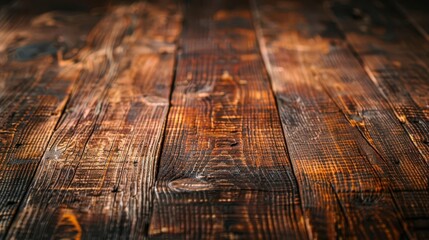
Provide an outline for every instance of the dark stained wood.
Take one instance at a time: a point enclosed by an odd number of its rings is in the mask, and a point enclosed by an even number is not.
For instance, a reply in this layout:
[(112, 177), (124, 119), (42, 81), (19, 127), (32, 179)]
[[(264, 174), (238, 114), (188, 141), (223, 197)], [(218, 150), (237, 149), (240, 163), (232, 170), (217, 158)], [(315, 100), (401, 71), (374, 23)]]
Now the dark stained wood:
[(421, 0), (287, 0), (183, 0), (142, 0), (66, 0), (62, 1), (0, 0), (0, 239), (429, 239), (429, 53), (426, 3)]
[(258, 48), (249, 7), (249, 2), (240, 0), (236, 1), (189, 1), (186, 6), (184, 31), (180, 41), (182, 50), (179, 54), (176, 79), (157, 179), (153, 213), (149, 233), (151, 238), (183, 238), (206, 239), (233, 238), (254, 239), (277, 238), (308, 238), (304, 224), (295, 176), (288, 158), (274, 99)]
[[(397, 118), (407, 132), (424, 159), (429, 163), (429, 95), (428, 48), (427, 41), (406, 19), (393, 3), (389, 1), (375, 3), (371, 1), (353, 1), (333, 1), (329, 5), (333, 17), (344, 32), (347, 40), (355, 52), (373, 81), (382, 91), (395, 112)], [(395, 199), (395, 203), (400, 210), (411, 231), (419, 238), (424, 239), (429, 237), (429, 213), (426, 207), (422, 207), (420, 211), (409, 210), (417, 206), (426, 206), (429, 201), (427, 194), (421, 194), (418, 190), (415, 197), (410, 193), (394, 191), (392, 194)], [(410, 148), (403, 148), (401, 152), (408, 154)], [(419, 161), (410, 154), (409, 158), (414, 162)], [(374, 122), (373, 127), (377, 128), (382, 124)], [(421, 191), (428, 192), (429, 186), (425, 186)], [(426, 175), (425, 180), (427, 185), (428, 176)], [(422, 166), (427, 172), (428, 167)], [(397, 148), (401, 145), (396, 144)]]
[(404, 13), (407, 18), (422, 35), (429, 41), (429, 6), (425, 0), (415, 0), (411, 1), (405, 0), (395, 0), (397, 7)]
[(172, 1), (162, 1), (113, 6), (103, 19), (99, 21), (89, 34), (83, 51), (79, 52), (73, 67), (79, 69), (78, 80), (73, 86), (72, 93), (60, 121), (57, 125), (20, 211), (8, 232), (7, 237), (13, 239), (43, 238), (66, 239), (103, 239), (142, 238), (146, 234), (150, 212), (151, 188), (153, 184), (156, 162), (160, 149), (162, 136), (168, 109), (170, 92), (173, 76), (174, 58), (176, 46), (174, 42), (180, 30), (181, 16), (177, 5)]
[[(388, 238), (411, 237), (412, 233), (407, 230), (407, 223), (402, 217), (391, 195), (391, 191), (419, 191), (427, 189), (429, 169), (424, 159), (399, 122), (388, 104), (347, 46), (341, 32), (330, 19), (321, 2), (309, 1), (272, 1), (258, 1), (255, 7), (256, 14), (262, 22), (260, 28), (260, 41), (272, 79), (274, 91), (278, 101), (286, 139), (292, 162), (295, 167), (309, 229), (316, 238)], [(386, 224), (394, 227), (395, 231), (383, 229)]]
[(89, 14), (62, 12), (53, 12), (35, 16), (30, 14), (25, 16), (14, 16), (3, 8), (0, 15), (0, 159), (0, 238), (4, 237), (5, 231), (12, 220), (23, 198), (26, 193), (49, 140), (69, 97), (70, 92), (77, 77), (77, 70), (69, 64), (84, 43), (81, 39), (86, 35), (99, 17)]
[[(428, 58), (429, 46), (426, 41), (403, 16), (396, 8), (387, 2), (375, 5), (369, 1), (350, 1), (346, 2), (332, 2), (330, 6), (333, 16), (344, 32), (348, 41), (359, 56), (365, 68), (372, 79), (381, 89), (392, 106), (398, 119), (403, 125), (424, 158), (429, 164), (429, 146), (428, 142), (429, 130), (429, 87), (429, 73), (427, 69), (429, 62)], [(359, 12), (359, 18), (354, 17), (353, 12)]]

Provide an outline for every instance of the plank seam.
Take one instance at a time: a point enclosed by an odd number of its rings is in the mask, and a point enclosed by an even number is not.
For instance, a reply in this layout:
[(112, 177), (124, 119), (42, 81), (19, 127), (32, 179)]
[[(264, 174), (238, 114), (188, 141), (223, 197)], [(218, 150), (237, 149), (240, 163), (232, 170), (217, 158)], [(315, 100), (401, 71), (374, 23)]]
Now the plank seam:
[[(153, 199), (155, 199), (156, 191), (156, 186), (158, 182), (158, 177), (160, 170), (160, 164), (162, 153), (164, 149), (167, 129), (169, 116), (170, 114), (170, 110), (172, 106), (172, 98), (176, 83), (176, 79), (180, 46), (180, 42), (176, 41), (174, 54), (173, 73), (171, 78), (170, 91), (168, 97), (168, 105), (167, 112), (165, 115), (163, 126), (163, 131), (162, 131), (160, 147), (158, 151), (153, 174), (154, 178), (153, 184), (148, 188), (151, 193), (151, 197), (152, 201), (150, 201), (149, 206), (150, 212), (148, 217), (149, 221), (145, 225), (144, 233), (144, 237), (149, 238), (149, 230), (151, 225), (153, 212), (154, 211), (153, 204)], [(179, 1), (179, 12), (182, 12), (184, 8), (182, 6), (182, 1)], [(181, 25), (182, 29), (185, 21), (185, 16), (181, 20)], [(183, 34), (183, 30), (181, 30), (180, 36), (177, 39), (181, 39)]]
[[(347, 38), (344, 32), (344, 30), (333, 15), (332, 11), (330, 9), (330, 1), (325, 1), (323, 5), (327, 14), (336, 25), (340, 31), (341, 32), (341, 36), (346, 44), (348, 49), (350, 50), (352, 54), (359, 63), (360, 65), (364, 70), (367, 75), (375, 85), (377, 90), (381, 94), (388, 104), (388, 106), (391, 108), (387, 109), (394, 114), (396, 119), (407, 134), (408, 137), (423, 158), (424, 159), (426, 159), (425, 155), (421, 152), (419, 147), (417, 146), (415, 141), (412, 138), (409, 131), (406, 129), (404, 125), (398, 117), (394, 108), (391, 102), (388, 98), (386, 94), (382, 89), (379, 84), (376, 84), (377, 81), (368, 68), (359, 54), (351, 44)], [(427, 162), (425, 163), (429, 166)]]
[[(7, 227), (6, 226), (6, 230), (4, 233), (4, 238), (2, 239), (6, 239), (9, 234), (10, 230), (12, 226), (15, 222), (22, 209), (24, 208), (24, 200), (28, 197), (30, 192), (29, 189), (31, 189), (33, 183), (37, 175), (38, 170), (45, 155), (48, 150), (49, 146), (49, 144), (52, 140), (55, 132), (62, 121), (65, 113), (69, 104), (73, 90), (67, 94), (67, 95), (65, 103), (57, 120), (54, 127), (51, 132), (46, 142), (46, 145), (42, 155), (41, 156), (33, 173), (33, 175), (29, 181), (32, 184), (29, 184), (26, 188), (25, 194), (20, 199), (18, 204), (19, 206), (16, 210)], [(72, 89), (74, 89), (75, 85), (78, 82), (74, 80)]]
[[(266, 45), (262, 34), (261, 27), (259, 23), (261, 18), (258, 10), (256, 0), (249, 0), (251, 9), (252, 17), (252, 24), (255, 31), (257, 46), (259, 55), (262, 57), (264, 69), (266, 73), (271, 91), (271, 95), (275, 100), (274, 102), (276, 109), (277, 114), (280, 121), (281, 132), (285, 145), (286, 156), (287, 156), (292, 169), (295, 183), (300, 204), (300, 208), (305, 218), (304, 204), (302, 200), (303, 199), (300, 190), (300, 186), (298, 185), (296, 171), (295, 166), (291, 159), (289, 152), (288, 145), (284, 131), (285, 131), (281, 118), (279, 108), (277, 96), (275, 94), (272, 82), (272, 78), (270, 74), (272, 73), (271, 67), (267, 53)], [(305, 231), (309, 240), (314, 238), (309, 230), (308, 221), (305, 221)]]

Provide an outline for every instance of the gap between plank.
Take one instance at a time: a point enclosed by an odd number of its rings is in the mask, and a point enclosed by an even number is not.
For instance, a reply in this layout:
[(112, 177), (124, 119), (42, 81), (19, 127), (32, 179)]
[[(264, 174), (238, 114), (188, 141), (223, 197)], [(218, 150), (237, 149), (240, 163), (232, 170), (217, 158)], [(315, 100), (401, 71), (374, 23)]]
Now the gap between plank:
[[(277, 96), (275, 94), (272, 82), (272, 78), (271, 73), (272, 71), (267, 52), (265, 41), (261, 30), (260, 21), (260, 16), (257, 5), (256, 0), (249, 0), (252, 17), (252, 21), (253, 27), (255, 31), (257, 46), (259, 51), (258, 51), (264, 62), (263, 66), (264, 66), (267, 77), (273, 98), (275, 99), (275, 104), (278, 116), (280, 121), (281, 121), (280, 109), (279, 108)], [(283, 124), (281, 122), (280, 126), (282, 131), (281, 132), (285, 145), (286, 154), (291, 165), (296, 184), (297, 189), (300, 203), (300, 208), (303, 214), (305, 213), (303, 199), (300, 191), (300, 187), (297, 182), (298, 180), (294, 163), (292, 161), (289, 153), (289, 149), (288, 145), (284, 131), (285, 131)], [(309, 231), (308, 221), (305, 221), (305, 229), (308, 239), (313, 239), (312, 233), (313, 232)]]

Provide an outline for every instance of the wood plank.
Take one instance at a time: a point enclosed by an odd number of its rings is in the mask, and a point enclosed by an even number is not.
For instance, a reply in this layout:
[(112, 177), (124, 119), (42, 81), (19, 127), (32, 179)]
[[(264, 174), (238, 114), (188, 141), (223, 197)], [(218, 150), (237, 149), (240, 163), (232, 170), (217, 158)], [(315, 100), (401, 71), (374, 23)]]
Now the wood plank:
[(410, 229), (414, 232), (417, 239), (428, 239), (429, 235), (428, 232), (429, 220), (428, 222), (429, 204), (429, 190), (423, 190), (421, 191), (409, 191), (393, 192), (392, 194), (394, 197), (395, 203), (399, 206), (402, 215), (405, 220), (409, 225)]
[[(377, 164), (388, 179), (391, 189), (396, 190), (419, 190), (426, 189), (428, 185), (428, 168), (424, 158), (420, 155), (418, 150), (413, 144), (412, 140), (407, 135), (407, 133), (395, 117), (394, 112), (377, 88), (377, 87), (366, 74), (356, 58), (354, 58), (353, 53), (348, 49), (347, 44), (342, 38), (338, 38), (333, 41), (328, 38), (322, 39), (318, 39), (320, 44), (326, 44), (331, 46), (327, 57), (317, 60), (316, 56), (311, 55), (304, 57), (306, 62), (312, 64), (312, 71), (318, 78), (324, 89), (335, 102), (339, 108), (343, 111), (351, 124), (359, 128), (362, 134), (371, 145), (383, 159), (384, 161)], [(341, 32), (335, 27), (328, 30), (331, 32), (341, 36)], [(326, 17), (320, 22), (326, 21), (334, 26), (334, 23), (328, 21), (326, 14), (322, 14)], [(324, 29), (330, 28), (328, 23)]]
[(391, 195), (391, 191), (416, 190), (426, 189), (428, 184), (428, 171), (426, 163), (404, 129), (394, 116), (389, 105), (369, 78), (348, 47), (335, 23), (331, 21), (321, 2), (311, 1), (257, 1), (254, 8), (258, 20), (256, 24), (259, 30), (261, 47), (272, 78), (274, 91), (277, 98), (287, 144), (296, 173), (309, 228), (314, 238), (396, 238), (413, 236), (404, 220)]
[(413, 27), (396, 8), (389, 2), (375, 4), (370, 1), (351, 1), (340, 2), (333, 1), (329, 4), (333, 17), (344, 32), (347, 40), (358, 55), (367, 72), (371, 78), (383, 92), (395, 111), (396, 116), (407, 131), (423, 157), (429, 162), (429, 143), (428, 139), (429, 133), (429, 90), (429, 73), (428, 69), (429, 63), (428, 53), (429, 49), (427, 42)]
[[(291, 35), (295, 38), (274, 47), (287, 50), (294, 54), (301, 64), (305, 65), (312, 76), (324, 93), (317, 93), (335, 102), (336, 107), (340, 109), (351, 125), (357, 127), (365, 139), (376, 151), (384, 161), (376, 163), (377, 167), (387, 179), (390, 188), (394, 190), (420, 190), (428, 188), (428, 170), (425, 161), (395, 116), (389, 104), (384, 98), (349, 49), (346, 42), (343, 38), (341, 32), (331, 20), (321, 4), (314, 4), (311, 8), (303, 4), (296, 4), (292, 7), (286, 7), (283, 11), (291, 11), (291, 16), (283, 23), (276, 19), (272, 20), (268, 19), (263, 20), (277, 25), (279, 29), (265, 27), (264, 30), (270, 34), (286, 28), (290, 31), (283, 31), (284, 37)], [(272, 56), (273, 60), (283, 61), (287, 57)], [(283, 13), (279, 12), (277, 18), (283, 17)], [(269, 8), (266, 15), (274, 17), (275, 15), (268, 14)]]
[[(343, 30), (347, 40), (360, 59), (370, 77), (382, 91), (395, 111), (396, 116), (407, 131), (424, 159), (429, 163), (429, 94), (428, 68), (429, 64), (427, 41), (420, 35), (390, 1), (375, 4), (371, 1), (353, 1), (339, 2), (335, 1), (330, 3), (330, 8), (333, 18)], [(392, 195), (395, 199), (395, 203), (401, 211), (410, 228), (418, 238), (424, 239), (429, 237), (429, 213), (424, 206), (429, 200), (427, 194), (420, 194), (416, 191), (404, 192), (393, 191)], [(421, 191), (428, 191), (428, 186)], [(409, 197), (415, 192), (416, 197)], [(420, 211), (409, 209), (417, 209), (421, 207)]]
[[(40, 15), (33, 15), (31, 11), (25, 15), (18, 15), (6, 8), (0, 14), (0, 64), (0, 225), (0, 238), (3, 238), (32, 180), (47, 144), (58, 121), (69, 96), (73, 84), (77, 77), (75, 68), (66, 64), (72, 60), (83, 44), (80, 38), (86, 35), (99, 17), (87, 13), (51, 12)], [(61, 60), (58, 56), (62, 56)]]
[(182, 49), (179, 55), (177, 71), (170, 112), (167, 123), (166, 132), (156, 185), (154, 207), (149, 233), (151, 238), (185, 238), (208, 239), (231, 238), (257, 239), (272, 238), (291, 238), (296, 239), (307, 238), (296, 181), (287, 153), (275, 102), (258, 48), (248, 1), (243, 0), (231, 1), (188, 1), (186, 6), (184, 31), (180, 41)]
[(151, 190), (154, 180), (154, 175), (169, 103), (169, 97), (172, 80), (176, 46), (174, 42), (180, 30), (180, 15), (177, 5), (172, 1), (157, 1), (113, 6), (110, 11), (93, 29), (87, 38), (85, 51), (79, 54), (76, 64), (79, 68), (79, 80), (75, 85), (70, 99), (45, 153), (24, 203), (9, 231), (7, 237), (13, 239), (44, 238), (96, 239), (142, 238), (146, 233), (150, 212)]
[(415, 0), (411, 1), (403, 0), (395, 0), (396, 5), (413, 25), (416, 29), (418, 31), (429, 41), (429, 17), (428, 13), (429, 11), (429, 7), (427, 1), (421, 0)]

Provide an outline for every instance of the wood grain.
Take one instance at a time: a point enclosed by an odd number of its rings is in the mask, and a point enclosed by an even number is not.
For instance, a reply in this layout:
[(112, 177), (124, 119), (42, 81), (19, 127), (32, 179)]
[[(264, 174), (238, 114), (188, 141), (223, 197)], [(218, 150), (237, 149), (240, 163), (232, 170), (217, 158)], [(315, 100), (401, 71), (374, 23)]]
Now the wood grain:
[[(284, 131), (292, 162), (295, 168), (309, 228), (314, 238), (396, 238), (414, 235), (407, 228), (407, 224), (402, 217), (390, 191), (415, 191), (425, 190), (428, 185), (428, 169), (425, 161), (393, 113), (388, 104), (349, 49), (340, 31), (330, 19), (322, 4), (314, 1), (272, 1), (258, 1), (254, 8), (260, 22), (259, 26), (260, 40), (271, 77), (281, 114)], [(367, 200), (370, 204), (365, 207), (365, 218), (361, 209)], [(388, 231), (384, 229), (386, 225), (393, 229)], [(389, 220), (383, 217), (389, 215)], [(367, 224), (369, 218), (372, 224)]]
[[(429, 162), (429, 145), (427, 140), (429, 133), (429, 97), (427, 93), (429, 89), (428, 72), (427, 67), (429, 63), (427, 55), (428, 51), (428, 46), (427, 42), (392, 4), (388, 2), (378, 4), (377, 6), (369, 1), (348, 1), (340, 3), (334, 1), (330, 5), (333, 17), (344, 32), (347, 40), (358, 55), (370, 77), (382, 91), (392, 106), (398, 119), (407, 131), (423, 157)], [(353, 12), (358, 13), (359, 17), (354, 17)]]
[(63, 63), (71, 62), (83, 43), (80, 38), (85, 36), (98, 18), (98, 16), (87, 14), (63, 12), (49, 12), (41, 16), (31, 14), (15, 16), (3, 8), (0, 12), (0, 61), (0, 238), (3, 238), (7, 228), (12, 220), (32, 180), (47, 144), (59, 119), (77, 76), (75, 69), (68, 67), (64, 67)]
[[(343, 31), (348, 42), (375, 84), (379, 87), (394, 110), (397, 118), (407, 132), (424, 159), (429, 163), (429, 146), (427, 141), (429, 134), (429, 97), (427, 93), (429, 89), (428, 72), (427, 41), (404, 16), (392, 2), (387, 1), (376, 4), (370, 1), (349, 1), (341, 2), (333, 1), (328, 5), (332, 13), (332, 17), (339, 25)], [(426, 195), (417, 191), (403, 192), (393, 191), (392, 195), (395, 199), (395, 203), (401, 211), (409, 227), (418, 238), (424, 239), (429, 236), (429, 213), (424, 207), (419, 211), (408, 211), (416, 206), (424, 206), (429, 200)], [(421, 191), (425, 192), (429, 191), (429, 184)], [(407, 154), (408, 148), (400, 151)], [(412, 160), (416, 162), (416, 157), (409, 156)], [(411, 192), (415, 192), (417, 197), (412, 196)], [(375, 128), (380, 125), (372, 124)], [(428, 179), (426, 174), (426, 184)]]
[(193, 0), (176, 1), (66, 0), (62, 1), (0, 0), (0, 239), (429, 239), (429, 52), (425, 1), (371, 0), (219, 0), (215, 1)]
[(172, 1), (140, 2), (132, 4), (113, 6), (91, 31), (86, 40), (86, 47), (78, 56), (73, 66), (79, 69), (78, 78), (64, 112), (48, 145), (24, 203), (8, 233), (8, 238), (17, 239), (40, 238), (94, 239), (142, 238), (146, 234), (150, 209), (151, 194), (150, 189), (153, 185), (156, 162), (160, 149), (163, 131), (168, 110), (170, 91), (172, 80), (176, 46), (174, 42), (180, 30), (181, 15), (176, 4)]
[[(309, 90), (313, 95), (308, 101), (312, 101), (309, 105), (317, 111), (328, 112), (340, 110), (351, 126), (357, 128), (364, 139), (375, 151), (381, 161), (373, 163), (385, 180), (391, 190), (422, 190), (427, 188), (429, 171), (428, 166), (399, 121), (395, 117), (394, 112), (377, 87), (368, 76), (349, 48), (341, 32), (320, 3), (308, 7), (308, 3), (291, 2), (289, 7), (285, 5), (282, 11), (278, 10), (277, 14), (272, 8), (265, 6), (262, 18), (264, 25), (262, 29), (266, 34), (264, 39), (269, 44), (271, 61), (273, 66), (271, 71), (278, 75), (295, 73), (289, 70), (293, 64), (302, 71), (306, 71), (307, 84), (319, 91)], [(294, 94), (304, 102), (307, 88), (299, 91), (284, 90), (290, 83), (285, 84), (281, 82), (273, 84), (278, 90), (282, 100)], [(289, 68), (285, 69), (282, 64), (287, 64)], [(280, 19), (285, 19), (285, 14), (288, 14), (286, 21)]]
[(248, 1), (228, 1), (189, 1), (186, 6), (184, 30), (180, 42), (182, 50), (179, 55), (176, 79), (157, 180), (153, 213), (149, 233), (151, 238), (185, 238), (208, 239), (231, 238), (257, 239), (286, 237), (293, 238), (307, 238), (295, 177), (287, 154), (277, 110), (257, 44)]

